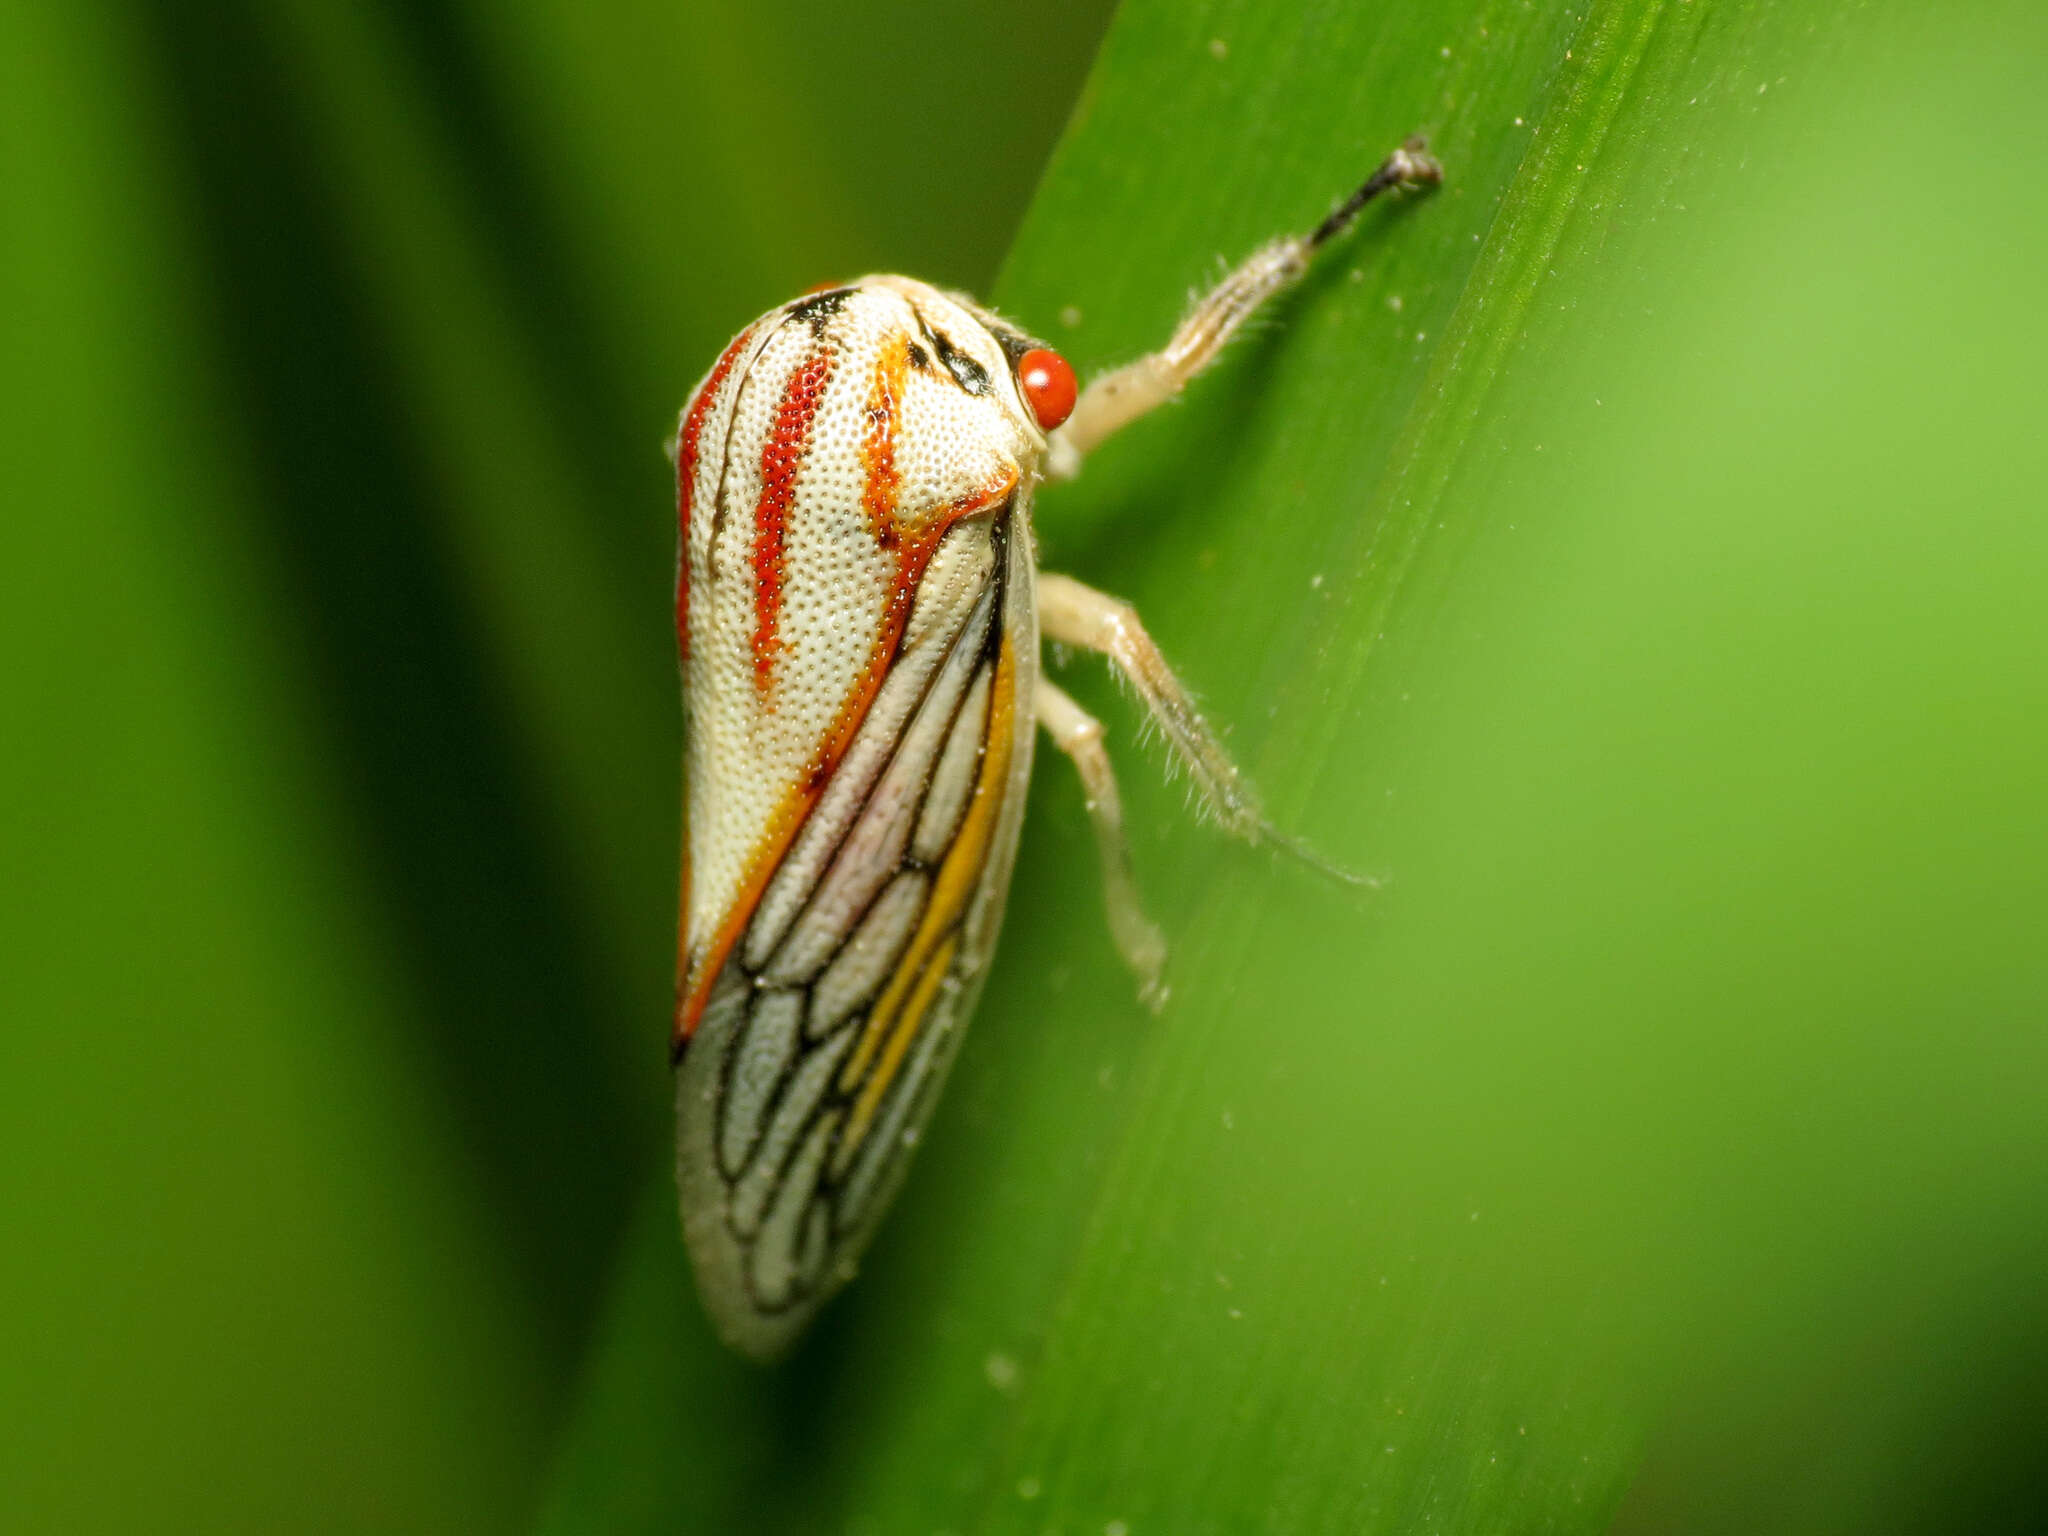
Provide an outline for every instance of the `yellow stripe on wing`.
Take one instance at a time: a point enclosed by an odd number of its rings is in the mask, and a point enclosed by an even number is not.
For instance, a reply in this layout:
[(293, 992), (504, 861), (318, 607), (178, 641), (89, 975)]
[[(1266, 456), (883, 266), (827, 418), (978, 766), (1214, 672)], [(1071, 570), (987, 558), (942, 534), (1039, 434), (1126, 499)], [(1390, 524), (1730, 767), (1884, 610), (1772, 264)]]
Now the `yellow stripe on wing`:
[(990, 697), (983, 758), (969, 807), (934, 881), (925, 914), (910, 945), (867, 1020), (863, 1033), (840, 1075), (840, 1091), (860, 1090), (833, 1157), (833, 1177), (842, 1175), (861, 1144), (956, 956), (958, 927), (978, 886), (1006, 791), (1016, 722), (1014, 658), (1007, 638), (1000, 646)]

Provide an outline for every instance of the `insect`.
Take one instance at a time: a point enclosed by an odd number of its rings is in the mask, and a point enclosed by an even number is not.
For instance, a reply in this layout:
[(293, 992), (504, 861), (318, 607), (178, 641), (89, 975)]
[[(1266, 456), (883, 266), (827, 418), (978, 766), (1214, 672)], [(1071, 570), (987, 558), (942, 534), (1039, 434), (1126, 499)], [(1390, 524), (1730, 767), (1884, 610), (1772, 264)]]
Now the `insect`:
[(674, 1030), (681, 1216), (704, 1304), (728, 1344), (763, 1359), (784, 1351), (853, 1269), (899, 1183), (968, 1022), (998, 937), (1038, 727), (1075, 763), (1091, 810), (1112, 937), (1149, 1000), (1161, 998), (1165, 942), (1137, 899), (1103, 728), (1039, 671), (1040, 638), (1105, 655), (1136, 691), (1201, 800), (1228, 830), (1254, 843), (1288, 846), (1128, 605), (1035, 565), (1030, 507), (1038, 484), (1070, 477), (1104, 438), (1172, 398), (1379, 193), (1441, 181), (1419, 137), (1404, 144), (1314, 230), (1267, 244), (1199, 300), (1162, 349), (1078, 387), (1059, 354), (967, 297), (893, 275), (815, 291), (754, 321), (724, 351), (684, 408), (675, 445), (679, 530), (676, 619), (688, 719), (684, 849)]

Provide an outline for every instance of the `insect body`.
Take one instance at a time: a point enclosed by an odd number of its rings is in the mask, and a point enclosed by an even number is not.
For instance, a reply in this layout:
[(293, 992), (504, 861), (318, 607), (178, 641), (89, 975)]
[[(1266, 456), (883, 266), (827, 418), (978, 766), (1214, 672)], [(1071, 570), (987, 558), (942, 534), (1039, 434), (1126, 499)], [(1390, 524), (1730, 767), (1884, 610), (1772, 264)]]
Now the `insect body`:
[(1077, 389), (1059, 355), (965, 297), (892, 275), (819, 291), (761, 317), (728, 346), (685, 408), (676, 444), (680, 534), (676, 619), (687, 706), (686, 834), (674, 1027), (682, 1219), (706, 1308), (728, 1343), (763, 1358), (784, 1350), (852, 1269), (895, 1189), (972, 1011), (1000, 926), (1038, 725), (1074, 760), (1090, 798), (1113, 936), (1149, 999), (1159, 999), (1164, 942), (1136, 898), (1101, 727), (1039, 672), (1040, 637), (1105, 653), (1134, 686), (1205, 803), (1239, 836), (1279, 844), (1255, 797), (1127, 605), (1035, 567), (1030, 509), (1039, 482), (1069, 476), (1102, 438), (1171, 397), (1380, 190), (1438, 181), (1439, 169), (1412, 140), (1310, 235), (1280, 240), (1256, 253), (1196, 306), (1165, 348)]

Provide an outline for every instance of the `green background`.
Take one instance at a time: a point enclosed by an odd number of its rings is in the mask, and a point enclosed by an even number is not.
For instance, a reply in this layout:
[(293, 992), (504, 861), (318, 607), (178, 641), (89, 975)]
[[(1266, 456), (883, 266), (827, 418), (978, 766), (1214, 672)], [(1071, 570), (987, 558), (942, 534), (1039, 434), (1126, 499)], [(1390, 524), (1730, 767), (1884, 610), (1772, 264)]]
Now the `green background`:
[[(0, 1505), (21, 1529), (1055, 1532), (2019, 1530), (2047, 1504), (2048, 527), (2043, 519), (2048, 28), (2036, 6), (1478, 0), (1396, 8), (1143, 0), (1106, 8), (867, 5), (830, 18), (775, 0), (748, 6), (17, 6), (0, 25), (7, 373), (0, 956), (10, 988), (0, 1067)], [(719, 1351), (688, 1292), (664, 1150), (678, 749), (665, 432), (718, 345), (757, 310), (821, 280), (895, 268), (987, 292), (1089, 372), (1153, 345), (1221, 261), (1309, 220), (1417, 127), (1447, 163), (1444, 190), (1377, 211), (1182, 404), (1134, 428), (1039, 508), (1045, 562), (1136, 600), (1291, 830), (1385, 882), (1361, 899), (1199, 828), (1116, 689), (1084, 662), (1060, 676), (1112, 726), (1146, 891), (1175, 946), (1168, 1011), (1145, 1015), (1104, 934), (1080, 792), (1046, 757), (990, 992), (916, 1170), (859, 1279), (789, 1364), (765, 1373)]]

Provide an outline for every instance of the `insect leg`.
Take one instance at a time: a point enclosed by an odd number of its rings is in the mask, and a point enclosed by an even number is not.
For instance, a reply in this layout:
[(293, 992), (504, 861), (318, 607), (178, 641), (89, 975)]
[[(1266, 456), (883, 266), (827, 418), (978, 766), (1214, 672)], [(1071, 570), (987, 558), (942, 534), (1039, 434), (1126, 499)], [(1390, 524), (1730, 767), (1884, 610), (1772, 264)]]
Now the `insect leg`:
[(1346, 883), (1369, 885), (1377, 883), (1333, 865), (1268, 822), (1254, 786), (1233, 761), (1129, 604), (1059, 574), (1039, 573), (1037, 588), (1041, 633), (1047, 639), (1097, 652), (1107, 657), (1137, 693), (1176, 758), (1188, 772), (1198, 803), (1230, 832), (1254, 844), (1275, 847)]
[(1160, 977), (1166, 951), (1163, 934), (1144, 912), (1134, 880), (1114, 772), (1103, 742), (1103, 726), (1062, 690), (1041, 675), (1035, 689), (1036, 716), (1056, 746), (1072, 760), (1082, 782), (1098, 845), (1109, 926), (1120, 953), (1140, 981), (1140, 997), (1155, 1010), (1162, 1006), (1167, 992)]
[(1234, 333), (1258, 309), (1305, 274), (1316, 251), (1347, 228), (1366, 204), (1386, 190), (1438, 184), (1443, 174), (1418, 135), (1393, 151), (1360, 187), (1308, 234), (1283, 237), (1260, 249), (1230, 273), (1194, 306), (1163, 349), (1090, 380), (1063, 427), (1053, 435), (1047, 470), (1050, 479), (1068, 478), (1078, 471), (1082, 459), (1112, 433), (1176, 396), (1188, 381), (1210, 365)]

